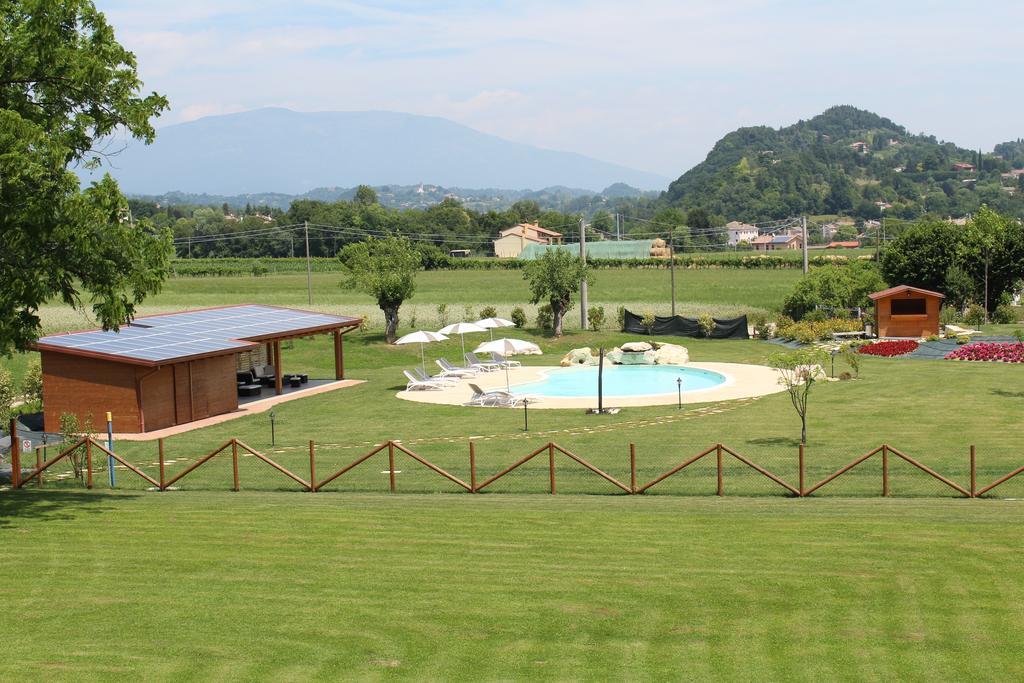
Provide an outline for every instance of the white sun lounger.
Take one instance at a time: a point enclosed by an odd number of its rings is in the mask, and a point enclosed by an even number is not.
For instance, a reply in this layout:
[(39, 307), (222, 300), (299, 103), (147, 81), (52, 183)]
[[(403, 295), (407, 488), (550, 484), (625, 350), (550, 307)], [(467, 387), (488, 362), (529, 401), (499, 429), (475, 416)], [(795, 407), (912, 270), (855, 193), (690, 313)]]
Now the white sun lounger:
[(472, 352), (468, 352), (463, 355), (468, 367), (477, 368), (486, 372), (496, 371), (500, 369), (500, 365), (492, 361), (482, 361)]
[(406, 391), (420, 390), (442, 390), (446, 387), (439, 382), (433, 381), (426, 381), (418, 379), (407, 370), (403, 371), (403, 373), (408, 381), (406, 388)]
[(441, 377), (474, 377), (481, 371), (477, 368), (466, 368), (455, 366), (443, 358), (436, 360), (436, 364), (442, 369)]
[(521, 362), (514, 360), (509, 360), (497, 352), (491, 352), (490, 354), (492, 361), (502, 368), (510, 368), (521, 367)]
[(417, 367), (412, 370), (412, 372), (420, 381), (439, 383), (445, 386), (456, 386), (460, 380), (460, 378), (454, 377), (442, 377), (441, 375), (431, 376), (426, 374), (422, 369)]

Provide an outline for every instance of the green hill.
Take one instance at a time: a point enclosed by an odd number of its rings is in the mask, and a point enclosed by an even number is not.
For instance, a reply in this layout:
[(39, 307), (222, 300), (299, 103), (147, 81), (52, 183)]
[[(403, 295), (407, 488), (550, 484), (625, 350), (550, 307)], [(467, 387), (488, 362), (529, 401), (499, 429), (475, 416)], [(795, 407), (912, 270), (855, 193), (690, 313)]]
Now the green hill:
[(731, 220), (761, 220), (803, 214), (839, 214), (874, 220), (883, 215), (910, 219), (926, 214), (962, 216), (985, 204), (1001, 212), (1024, 216), (1024, 176), (1010, 177), (1014, 166), (1024, 165), (1024, 155), (1019, 154), (1020, 142), (997, 145), (995, 154), (983, 154), (922, 134), (913, 134), (891, 120), (851, 106), (836, 106), (809, 120), (778, 129), (763, 126), (739, 128), (718, 141), (705, 160), (673, 182), (663, 197), (672, 205), (687, 208), (700, 208)]

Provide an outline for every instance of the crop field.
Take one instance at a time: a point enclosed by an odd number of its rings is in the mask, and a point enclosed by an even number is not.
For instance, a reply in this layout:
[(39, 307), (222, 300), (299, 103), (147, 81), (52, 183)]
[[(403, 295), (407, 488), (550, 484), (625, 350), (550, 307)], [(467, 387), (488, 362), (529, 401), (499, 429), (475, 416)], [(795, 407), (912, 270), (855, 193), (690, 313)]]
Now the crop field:
[[(640, 496), (629, 496), (560, 455), (557, 464), (558, 496), (549, 496), (546, 453), (474, 496), (398, 454), (395, 495), (389, 495), (386, 451), (312, 495), (253, 457), (240, 457), (240, 492), (233, 492), (230, 454), (219, 455), (162, 494), (119, 467), (115, 491), (107, 486), (103, 459), (97, 457), (96, 489), (86, 493), (62, 465), (21, 492), (0, 491), (0, 562), (8, 572), (7, 609), (19, 622), (6, 636), (12, 653), (0, 666), (3, 680), (145, 678), (157, 680), (227, 678), (583, 679), (688, 677), (733, 680), (898, 679), (1021, 678), (1024, 668), (1015, 652), (1024, 632), (1024, 572), (1018, 557), (1024, 478), (1011, 479), (988, 499), (969, 500), (898, 459), (890, 456), (890, 499), (881, 498), (881, 464), (873, 458), (804, 500), (730, 458), (724, 468), (724, 497), (716, 498), (714, 458), (706, 458)], [(551, 440), (628, 483), (630, 443), (635, 445), (641, 485), (718, 441), (796, 484), (799, 422), (785, 394), (715, 404), (629, 408), (616, 415), (588, 416), (573, 410), (530, 410), (527, 432), (522, 410), (434, 406), (397, 400), (402, 370), (419, 364), (418, 347), (384, 345), (378, 324), (346, 336), (346, 375), (365, 384), (276, 406), (273, 441), (267, 412), (166, 439), (168, 477), (231, 438), (238, 438), (303, 477), (308, 476), (308, 441), (316, 442), (318, 481), (390, 438), (468, 482), (471, 439), (480, 481)], [(1024, 366), (864, 357), (859, 379), (817, 384), (811, 398), (806, 475), (809, 485), (885, 442), (967, 487), (970, 447), (976, 445), (980, 486), (1024, 464), (1020, 445)], [(574, 310), (567, 336), (556, 341), (527, 328), (510, 335), (537, 341), (546, 354), (522, 361), (552, 366), (569, 348), (617, 345), (636, 337), (612, 331), (617, 305), (668, 312), (667, 271), (599, 271), (590, 300), (606, 306), (609, 330), (582, 332)], [(528, 298), (519, 272), (424, 272), (416, 298), (403, 309), (403, 332), (415, 310), (419, 327), (436, 327), (437, 303), (448, 303), (448, 322), (476, 317), (481, 307), (494, 303), (503, 317)], [(305, 275), (173, 279), (143, 312), (245, 302), (306, 306)], [(680, 311), (718, 306), (725, 310), (777, 309), (799, 271), (679, 271)], [(781, 348), (764, 341), (682, 340), (696, 361), (763, 363)], [(324, 337), (290, 343), (282, 350), (285, 369), (327, 378), (334, 369), (329, 339)], [(314, 308), (381, 315), (365, 295), (340, 290), (337, 274), (314, 274)], [(116, 451), (154, 477), (158, 476), (156, 444), (122, 441)], [(43, 313), (52, 330), (86, 327), (55, 306)], [(426, 347), (427, 359), (459, 356), (455, 339)], [(466, 336), (467, 347), (487, 336)]]

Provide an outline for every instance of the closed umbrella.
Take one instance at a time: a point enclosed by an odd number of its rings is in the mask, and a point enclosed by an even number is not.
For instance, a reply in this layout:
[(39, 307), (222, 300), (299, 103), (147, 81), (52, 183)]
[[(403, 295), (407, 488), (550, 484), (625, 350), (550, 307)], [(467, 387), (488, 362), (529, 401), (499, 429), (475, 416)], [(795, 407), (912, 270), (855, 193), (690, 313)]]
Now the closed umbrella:
[(448, 339), (445, 335), (430, 331), (424, 330), (410, 333), (402, 337), (394, 342), (399, 345), (414, 343), (419, 343), (421, 348), (421, 367), (426, 375), (423, 344), (428, 343), (447, 340)]
[(462, 341), (462, 346), (463, 356), (465, 356), (464, 334), (468, 333), (483, 332), (487, 330), (483, 327), (474, 323), (458, 322), (444, 327), (437, 332), (445, 335), (458, 334)]
[[(482, 344), (473, 352), (478, 353), (498, 353), (504, 356), (530, 352), (535, 353), (540, 351), (539, 347), (534, 343), (516, 339), (502, 338), (501, 339), (489, 341)], [(506, 378), (506, 391), (510, 390), (509, 371), (507, 363), (505, 366)]]
[(483, 319), (476, 322), (476, 325), (489, 330), (491, 334), (491, 339), (493, 339), (493, 328), (513, 327), (516, 326), (514, 322), (504, 319), (493, 317)]

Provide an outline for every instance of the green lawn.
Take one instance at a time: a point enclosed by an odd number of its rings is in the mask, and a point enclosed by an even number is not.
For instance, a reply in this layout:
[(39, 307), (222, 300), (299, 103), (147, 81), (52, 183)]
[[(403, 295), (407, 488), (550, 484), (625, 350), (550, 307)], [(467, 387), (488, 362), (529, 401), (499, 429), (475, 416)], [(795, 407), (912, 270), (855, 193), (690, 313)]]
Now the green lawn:
[(965, 680), (1018, 680), (1024, 675), (1018, 647), (1024, 635), (1024, 572), (1017, 553), (1024, 506), (993, 501), (811, 500), (509, 496), (325, 495), (266, 493), (24, 493), (0, 495), (0, 561), (5, 571), (6, 648), (0, 671), (3, 680), (212, 680), (466, 679)]

